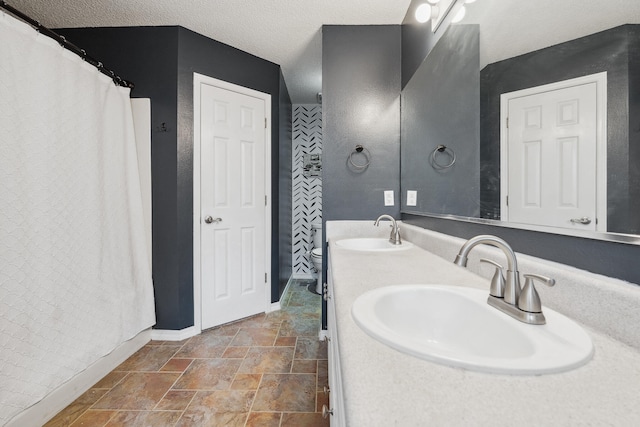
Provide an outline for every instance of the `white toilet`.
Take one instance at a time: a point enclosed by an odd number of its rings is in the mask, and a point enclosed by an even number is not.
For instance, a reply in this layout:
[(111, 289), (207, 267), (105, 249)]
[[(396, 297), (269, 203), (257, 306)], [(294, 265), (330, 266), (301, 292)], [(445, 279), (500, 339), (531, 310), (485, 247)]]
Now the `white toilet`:
[(310, 257), (314, 267), (318, 274), (317, 282), (315, 292), (318, 294), (322, 295), (323, 290), (322, 275), (322, 249), (323, 245), (322, 236), (322, 223), (312, 223), (313, 242), (313, 246)]

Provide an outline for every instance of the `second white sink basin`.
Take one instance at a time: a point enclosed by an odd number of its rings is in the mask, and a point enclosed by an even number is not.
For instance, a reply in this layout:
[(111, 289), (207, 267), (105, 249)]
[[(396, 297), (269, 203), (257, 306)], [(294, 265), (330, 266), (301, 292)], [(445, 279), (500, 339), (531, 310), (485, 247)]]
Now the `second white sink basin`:
[(336, 245), (347, 249), (361, 251), (395, 251), (408, 249), (414, 245), (412, 243), (404, 241), (399, 245), (395, 245), (389, 242), (389, 239), (385, 238), (350, 238), (346, 239), (343, 239), (336, 241)]
[(426, 285), (398, 285), (380, 288), (365, 293), (356, 299), (352, 307), (352, 315), (355, 321), (367, 334), (389, 346), (411, 355), (447, 365), (485, 372), (531, 375), (553, 373), (570, 370), (589, 362), (593, 353), (593, 346), (590, 338), (579, 325), (566, 317), (548, 308), (543, 309), (547, 321), (546, 325), (529, 325), (516, 320), (492, 307), (486, 303), (488, 291), (456, 286)]

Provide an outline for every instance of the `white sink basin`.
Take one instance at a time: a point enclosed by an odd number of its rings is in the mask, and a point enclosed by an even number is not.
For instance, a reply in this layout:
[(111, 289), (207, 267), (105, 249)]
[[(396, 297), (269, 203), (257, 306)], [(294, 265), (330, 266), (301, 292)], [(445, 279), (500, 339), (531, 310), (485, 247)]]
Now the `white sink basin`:
[(403, 241), (401, 245), (397, 245), (391, 244), (387, 238), (349, 238), (347, 239), (343, 239), (336, 241), (336, 245), (347, 249), (361, 251), (395, 251), (408, 249), (414, 245), (409, 242)]
[(588, 362), (593, 354), (593, 346), (590, 338), (578, 324), (564, 316), (548, 308), (542, 308), (548, 323), (544, 325), (528, 325), (512, 318), (487, 304), (488, 291), (456, 286), (426, 285), (399, 285), (380, 288), (365, 293), (356, 299), (352, 307), (352, 315), (355, 321), (367, 334), (391, 347), (414, 356), (447, 365), (483, 372), (532, 375), (562, 372), (576, 368)]

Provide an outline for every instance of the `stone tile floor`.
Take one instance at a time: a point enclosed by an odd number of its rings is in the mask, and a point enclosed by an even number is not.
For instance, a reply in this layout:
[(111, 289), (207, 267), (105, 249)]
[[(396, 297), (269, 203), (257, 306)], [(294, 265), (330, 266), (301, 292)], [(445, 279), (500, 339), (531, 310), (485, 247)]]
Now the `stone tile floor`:
[(181, 427), (185, 426), (274, 427), (302, 427), (329, 426), (329, 421), (322, 418), (322, 404), (328, 404), (328, 397), (323, 391), (328, 382), (327, 345), (318, 339), (320, 324), (321, 297), (307, 290), (310, 281), (295, 280), (291, 283), (281, 302), (281, 311), (255, 316), (208, 330), (199, 335), (181, 342), (151, 341), (47, 423), (46, 427), (73, 426), (126, 426)]

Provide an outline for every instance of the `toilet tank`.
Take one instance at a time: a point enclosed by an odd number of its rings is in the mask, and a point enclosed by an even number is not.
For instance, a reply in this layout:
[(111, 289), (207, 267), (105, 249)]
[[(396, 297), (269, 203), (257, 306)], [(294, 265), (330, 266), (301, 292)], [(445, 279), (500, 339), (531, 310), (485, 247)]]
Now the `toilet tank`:
[(322, 248), (322, 223), (312, 223), (311, 225), (312, 229), (313, 245), (314, 248)]

